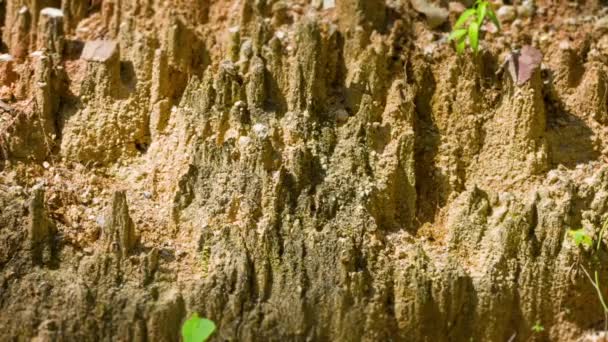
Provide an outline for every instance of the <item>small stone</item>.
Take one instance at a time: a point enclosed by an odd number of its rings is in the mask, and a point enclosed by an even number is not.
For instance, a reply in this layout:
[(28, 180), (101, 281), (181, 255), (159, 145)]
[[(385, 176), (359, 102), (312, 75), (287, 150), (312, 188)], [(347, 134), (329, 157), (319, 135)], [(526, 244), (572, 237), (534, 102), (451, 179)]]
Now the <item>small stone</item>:
[(521, 19), (516, 19), (512, 22), (511, 26), (516, 29), (521, 29), (523, 25), (523, 23)]
[(436, 44), (432, 43), (424, 46), (423, 50), (424, 54), (428, 56), (432, 56), (437, 46)]
[(80, 202), (83, 204), (87, 204), (91, 202), (92, 198), (92, 196), (91, 192), (87, 189), (81, 194), (80, 198)]
[(544, 33), (546, 34), (541, 34), (538, 38), (538, 43), (541, 45), (545, 45), (549, 43), (551, 39), (551, 36), (552, 35)]
[(9, 54), (0, 54), (0, 62), (8, 62), (13, 61), (14, 58)]
[(535, 6), (533, 1), (527, 0), (517, 7), (517, 12), (519, 16), (526, 17), (532, 17), (535, 13)]
[(448, 5), (449, 12), (452, 13), (459, 14), (465, 11), (466, 9), (466, 8), (462, 3), (454, 1), (450, 1)]
[(103, 63), (111, 59), (117, 53), (118, 49), (118, 45), (115, 41), (101, 40), (87, 41), (81, 54), (81, 58), (85, 60), (95, 62), (99, 62)]
[(343, 123), (347, 121), (349, 117), (349, 116), (348, 112), (344, 109), (340, 109), (336, 111), (335, 114), (336, 121), (340, 122), (338, 123)]
[(148, 191), (144, 191), (143, 194), (144, 198), (149, 199), (152, 197), (152, 193)]
[(412, 6), (416, 11), (424, 14), (427, 18), (427, 22), (431, 28), (435, 28), (441, 25), (447, 21), (450, 12), (446, 9), (435, 5), (426, 0), (410, 0)]
[(250, 144), (251, 140), (249, 137), (245, 136), (241, 136), (240, 138), (239, 136), (238, 142), (240, 146), (246, 146)]
[(547, 12), (547, 11), (546, 7), (540, 7), (537, 9), (537, 13), (542, 16), (544, 16)]
[(260, 123), (256, 123), (252, 128), (254, 133), (259, 137), (262, 138), (266, 138), (268, 134), (268, 129), (265, 125)]
[(594, 18), (593, 16), (587, 15), (582, 18), (582, 21), (585, 23), (589, 23), (593, 22)]
[(331, 9), (335, 7), (335, 0), (323, 0), (323, 8), (324, 10)]
[(99, 227), (104, 227), (105, 225), (106, 220), (105, 219), (104, 215), (101, 215), (97, 217), (96, 222)]
[(570, 41), (564, 40), (559, 43), (559, 49), (562, 50), (571, 50), (572, 48)]
[(286, 33), (283, 31), (279, 30), (277, 32), (276, 30), (275, 36), (280, 40), (284, 40), (282, 39), (286, 38)]
[(515, 20), (516, 16), (517, 16), (517, 12), (513, 6), (505, 5), (506, 6), (501, 6), (497, 11), (496, 13), (498, 17), (501, 22), (511, 22), (511, 21)]
[(577, 19), (572, 17), (571, 18), (567, 18), (564, 22), (566, 25), (571, 26), (577, 26), (578, 24)]
[(605, 16), (596, 21), (595, 25), (594, 26), (595, 30), (602, 32), (608, 31), (608, 16)]
[(59, 18), (64, 16), (63, 12), (61, 9), (48, 7), (43, 9), (42, 9), (40, 13), (41, 15), (50, 17)]

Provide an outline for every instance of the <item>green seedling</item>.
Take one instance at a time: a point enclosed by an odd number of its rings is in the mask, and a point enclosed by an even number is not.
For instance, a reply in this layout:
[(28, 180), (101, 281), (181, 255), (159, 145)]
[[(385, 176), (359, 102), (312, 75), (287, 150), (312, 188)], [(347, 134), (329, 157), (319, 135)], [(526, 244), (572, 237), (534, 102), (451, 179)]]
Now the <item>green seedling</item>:
[(544, 326), (541, 325), (540, 322), (535, 322), (537, 323), (533, 326), (532, 327), (532, 331), (535, 333), (540, 333), (544, 331), (545, 330)]
[(204, 318), (200, 318), (197, 313), (194, 313), (183, 325), (181, 330), (183, 342), (205, 342), (213, 333), (215, 331), (216, 327), (213, 321)]
[(574, 230), (569, 230), (568, 233), (570, 236), (573, 242), (577, 247), (579, 246), (590, 247), (593, 245), (593, 241), (591, 237), (581, 228), (582, 229)]
[(464, 11), (456, 22), (448, 39), (455, 41), (457, 51), (459, 54), (465, 51), (467, 39), (468, 37), (469, 46), (475, 54), (478, 52), (479, 46), (480, 29), (487, 18), (500, 30), (500, 23), (489, 2), (481, 0), (477, 0), (473, 7)]
[[(585, 267), (578, 261), (574, 265), (578, 265), (595, 290), (599, 301), (604, 311), (604, 330), (608, 331), (608, 306), (604, 298), (600, 283), (598, 271), (594, 270), (594, 276), (592, 277)], [(584, 246), (586, 249), (594, 246), (593, 240), (582, 228), (577, 230), (569, 230), (568, 232), (574, 244), (579, 247)], [(601, 243), (604, 233), (608, 226), (608, 220), (604, 222), (604, 223), (601, 229), (597, 243), (597, 247), (594, 251), (592, 248), (592, 252), (598, 253), (600, 251)]]

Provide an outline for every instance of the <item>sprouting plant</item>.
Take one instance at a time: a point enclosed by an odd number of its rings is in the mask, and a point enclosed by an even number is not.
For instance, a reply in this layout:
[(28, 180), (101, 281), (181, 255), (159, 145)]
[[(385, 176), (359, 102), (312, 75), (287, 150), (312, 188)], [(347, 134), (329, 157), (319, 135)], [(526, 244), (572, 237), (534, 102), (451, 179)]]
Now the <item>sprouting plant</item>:
[(578, 247), (580, 246), (591, 247), (593, 244), (592, 238), (581, 228), (582, 229), (574, 230), (569, 230), (568, 233), (572, 239), (573, 243)]
[(204, 318), (200, 318), (197, 313), (195, 313), (187, 320), (186, 320), (182, 327), (181, 333), (182, 333), (183, 342), (204, 342), (212, 335), (216, 328), (216, 327), (213, 321)]
[[(460, 53), (464, 52), (466, 45), (467, 37), (468, 39), (469, 45), (474, 53), (478, 53), (479, 43), (479, 35), (480, 29), (485, 19), (489, 18), (499, 31), (500, 29), (500, 23), (489, 2), (484, 0), (477, 0), (473, 7), (464, 11), (456, 22), (448, 39), (455, 41), (457, 52)], [(467, 23), (468, 23), (468, 28), (464, 28)]]
[(534, 333), (540, 333), (544, 331), (544, 326), (541, 325), (540, 322), (537, 321), (533, 327), (531, 328)]
[[(601, 288), (598, 271), (594, 270), (594, 277), (592, 277), (585, 267), (578, 260), (574, 265), (578, 265), (596, 291), (597, 296), (599, 301), (602, 306), (604, 313), (604, 330), (608, 330), (608, 306), (604, 298)], [(569, 230), (568, 232), (574, 244), (579, 247), (583, 246), (587, 248), (594, 246), (593, 240), (582, 228), (577, 230)], [(601, 228), (596, 249), (592, 252), (599, 252), (603, 235), (608, 226), (608, 220), (606, 220)], [(594, 254), (594, 258), (598, 256)]]

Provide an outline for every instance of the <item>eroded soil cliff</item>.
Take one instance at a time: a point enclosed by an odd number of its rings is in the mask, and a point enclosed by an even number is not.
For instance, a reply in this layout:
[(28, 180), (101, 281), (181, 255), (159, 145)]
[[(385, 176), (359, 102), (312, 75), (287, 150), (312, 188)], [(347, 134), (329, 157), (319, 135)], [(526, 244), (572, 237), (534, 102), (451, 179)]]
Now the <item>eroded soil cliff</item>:
[[(464, 6), (459, 3), (394, 0), (148, 0), (0, 0), (1, 48), (0, 83), (0, 341), (176, 341), (186, 314), (196, 311), (219, 324), (215, 340), (252, 341), (571, 341), (603, 328), (603, 312), (594, 289), (576, 265), (598, 270), (602, 284), (608, 284), (607, 253), (595, 261), (568, 239), (567, 230), (582, 228), (598, 241), (601, 224), (608, 219), (608, 13), (605, 1), (530, 1), (501, 11), (502, 32), (486, 27), (480, 54), (457, 55), (446, 36)], [(503, 60), (525, 44), (541, 50), (542, 62), (525, 83), (513, 78)], [(534, 333), (535, 323), (545, 330)]]

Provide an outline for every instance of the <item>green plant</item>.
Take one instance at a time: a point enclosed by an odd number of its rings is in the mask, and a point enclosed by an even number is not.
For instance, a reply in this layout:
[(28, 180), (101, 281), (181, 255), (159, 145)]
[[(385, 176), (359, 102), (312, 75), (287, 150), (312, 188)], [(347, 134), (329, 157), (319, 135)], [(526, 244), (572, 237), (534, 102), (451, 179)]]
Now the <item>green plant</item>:
[[(569, 230), (568, 233), (572, 239), (573, 243), (578, 247), (583, 246), (587, 247), (591, 247), (593, 245), (593, 241), (591, 237), (581, 228), (582, 229), (574, 230)], [(599, 244), (598, 247), (599, 249)]]
[(533, 326), (532, 327), (532, 331), (535, 333), (540, 333), (544, 331), (544, 326), (541, 325), (540, 322), (535, 322), (537, 323)]
[[(454, 25), (451, 33), (448, 39), (455, 41), (457, 51), (460, 55), (465, 50), (467, 38), (468, 38), (469, 45), (473, 52), (477, 54), (479, 47), (479, 35), (481, 26), (486, 18), (489, 18), (499, 31), (500, 29), (500, 23), (491, 5), (488, 1), (481, 0), (477, 0), (472, 8), (465, 10), (460, 16)], [(464, 28), (467, 23), (468, 23), (468, 28)]]
[(194, 313), (189, 319), (185, 321), (182, 327), (181, 334), (182, 334), (183, 342), (203, 342), (207, 340), (213, 333), (215, 331), (216, 327), (213, 321), (203, 318), (199, 317), (197, 313)]
[[(608, 330), (608, 306), (604, 298), (601, 288), (598, 271), (594, 270), (594, 277), (592, 277), (585, 267), (577, 260), (573, 266), (578, 265), (596, 291), (597, 296), (604, 312), (604, 330)], [(582, 229), (568, 231), (573, 243), (578, 247), (584, 246), (586, 248), (591, 248), (594, 244), (592, 238)], [(601, 243), (604, 233), (608, 226), (608, 220), (606, 220), (601, 229), (598, 238), (596, 249), (592, 250), (594, 259), (598, 257), (595, 253), (600, 252)]]

